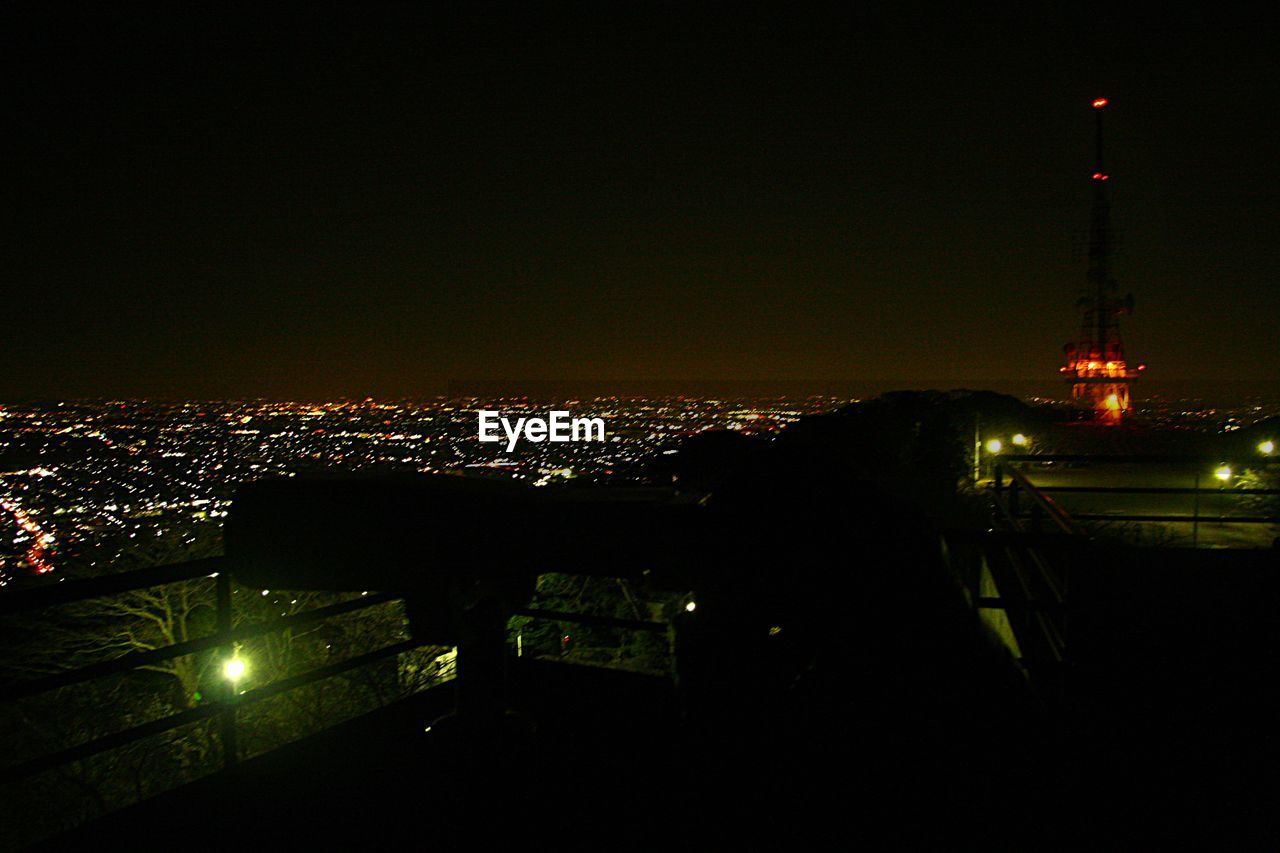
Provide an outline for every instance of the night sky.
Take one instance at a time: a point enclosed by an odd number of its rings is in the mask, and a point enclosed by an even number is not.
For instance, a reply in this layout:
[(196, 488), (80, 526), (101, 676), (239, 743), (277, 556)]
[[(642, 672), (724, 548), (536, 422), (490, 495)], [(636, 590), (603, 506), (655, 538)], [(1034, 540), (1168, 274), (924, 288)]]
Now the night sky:
[(928, 377), (1049, 380), (1078, 324), (1073, 303), (1086, 271), (1071, 249), (1089, 221), (1093, 96), (1110, 97), (1108, 166), (1122, 247), (1115, 274), (1138, 301), (1125, 338), (1151, 377), (1279, 379), (1280, 239), (1280, 82), (1269, 21), (1157, 18), (1140, 27), (1082, 10), (1070, 17), (821, 15), (789, 8), (768, 14), (647, 3), (626, 14), (605, 3), (513, 13), (476, 4), (420, 4), (373, 11), (313, 5), (294, 12), (225, 13), (216, 4), (51, 13), (44, 4), (5, 3), (0, 18), (6, 125), (1, 398), (138, 395), (323, 397), (439, 394), (450, 378), (817, 379)]

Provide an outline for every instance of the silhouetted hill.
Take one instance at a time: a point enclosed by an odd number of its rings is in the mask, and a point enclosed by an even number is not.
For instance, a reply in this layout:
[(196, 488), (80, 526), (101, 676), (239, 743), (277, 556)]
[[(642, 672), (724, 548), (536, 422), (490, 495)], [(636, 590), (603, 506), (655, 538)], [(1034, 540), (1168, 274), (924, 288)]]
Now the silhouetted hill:
[(871, 400), (852, 404), (831, 413), (802, 418), (782, 431), (772, 442), (724, 433), (704, 433), (685, 442), (676, 464), (678, 480), (683, 488), (711, 488), (731, 470), (766, 471), (773, 467), (795, 470), (818, 470), (874, 485), (877, 489), (936, 511), (950, 503), (971, 469), (975, 429), (984, 437), (1042, 432), (1056, 417), (1051, 410), (1031, 407), (1016, 398), (988, 391), (896, 391)]

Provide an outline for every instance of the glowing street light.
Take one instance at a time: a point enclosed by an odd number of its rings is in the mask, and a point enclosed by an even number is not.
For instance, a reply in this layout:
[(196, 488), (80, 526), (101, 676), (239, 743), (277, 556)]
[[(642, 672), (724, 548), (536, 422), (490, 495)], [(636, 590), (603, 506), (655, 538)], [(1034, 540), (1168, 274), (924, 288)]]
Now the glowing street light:
[(991, 439), (986, 444), (987, 451), (993, 454), (999, 454), (1003, 448), (1003, 442), (999, 439)]
[(246, 661), (237, 655), (229, 659), (223, 664), (223, 676), (234, 686), (242, 679), (247, 672), (248, 667)]
[(1258, 443), (1257, 448), (1258, 452), (1264, 455), (1272, 455), (1276, 449), (1276, 444), (1274, 440), (1268, 439)]
[(695, 601), (689, 601), (685, 606), (685, 611), (691, 613), (696, 610), (697, 606)]
[(1214, 472), (1215, 478), (1225, 483), (1230, 480), (1233, 474), (1232, 469), (1227, 465), (1220, 465)]
[(1015, 433), (1010, 439), (1012, 444), (1020, 447), (1024, 447), (1028, 445), (1029, 441), (1028, 437), (1024, 434), (1020, 433)]

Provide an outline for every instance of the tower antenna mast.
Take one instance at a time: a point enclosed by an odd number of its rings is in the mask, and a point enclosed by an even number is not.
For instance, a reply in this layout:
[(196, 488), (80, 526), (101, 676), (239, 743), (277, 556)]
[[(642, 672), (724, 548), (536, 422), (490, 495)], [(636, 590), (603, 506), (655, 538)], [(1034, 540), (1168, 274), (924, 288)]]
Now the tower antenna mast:
[(1132, 312), (1133, 296), (1119, 297), (1112, 273), (1114, 245), (1108, 182), (1111, 178), (1104, 165), (1103, 114), (1109, 105), (1108, 98), (1096, 98), (1091, 104), (1095, 117), (1095, 164), (1091, 178), (1093, 195), (1088, 244), (1088, 268), (1086, 289), (1076, 305), (1083, 311), (1079, 338), (1065, 346), (1066, 362), (1060, 371), (1071, 385), (1073, 399), (1093, 409), (1098, 420), (1110, 424), (1119, 424), (1131, 408), (1130, 385), (1137, 380), (1145, 365), (1129, 368), (1119, 328), (1119, 317)]

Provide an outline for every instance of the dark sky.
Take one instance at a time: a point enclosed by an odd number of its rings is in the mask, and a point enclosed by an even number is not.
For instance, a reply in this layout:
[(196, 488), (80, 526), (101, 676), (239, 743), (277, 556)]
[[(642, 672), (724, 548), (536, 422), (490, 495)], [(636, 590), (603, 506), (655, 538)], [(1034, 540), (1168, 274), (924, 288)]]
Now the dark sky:
[(320, 396), (436, 394), (457, 377), (830, 379), (900, 377), (1051, 378), (1077, 323), (1072, 304), (1085, 272), (1071, 245), (1088, 221), (1093, 96), (1109, 96), (1109, 164), (1117, 224), (1124, 236), (1116, 274), (1139, 307), (1125, 335), (1152, 377), (1278, 379), (1280, 82), (1271, 22), (1230, 16), (1122, 22), (1082, 8), (1068, 17), (820, 15), (782, 6), (771, 14), (673, 4), (557, 6), (513, 15), (501, 7), (426, 3), (366, 11), (314, 4), (296, 12), (222, 13), (215, 4), (53, 14), (42, 4), (6, 3), (0, 16), (5, 104), (4, 320), (0, 396)]

